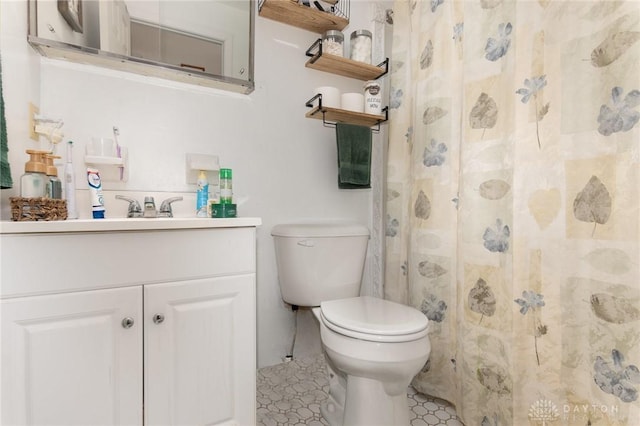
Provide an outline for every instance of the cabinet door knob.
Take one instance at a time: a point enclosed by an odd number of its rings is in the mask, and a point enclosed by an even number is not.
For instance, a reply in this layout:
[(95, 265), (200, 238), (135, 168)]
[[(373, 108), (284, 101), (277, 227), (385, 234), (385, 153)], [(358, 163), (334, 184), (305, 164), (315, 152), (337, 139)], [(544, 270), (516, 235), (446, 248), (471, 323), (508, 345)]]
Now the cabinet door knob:
[(130, 317), (127, 317), (123, 319), (121, 323), (123, 328), (127, 329), (131, 328), (134, 324), (134, 319)]
[(163, 322), (165, 318), (166, 317), (162, 314), (155, 314), (153, 317), (153, 321), (155, 324), (159, 324)]

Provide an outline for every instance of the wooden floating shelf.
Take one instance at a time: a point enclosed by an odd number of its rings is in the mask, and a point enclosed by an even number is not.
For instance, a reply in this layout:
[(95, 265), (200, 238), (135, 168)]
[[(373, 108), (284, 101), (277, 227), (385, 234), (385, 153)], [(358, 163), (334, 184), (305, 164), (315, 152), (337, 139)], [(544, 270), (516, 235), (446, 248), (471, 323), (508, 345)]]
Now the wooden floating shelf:
[(323, 120), (325, 122), (336, 122), (346, 123), (371, 127), (379, 124), (387, 119), (384, 115), (374, 115), (339, 109), (328, 107), (319, 107), (317, 106), (306, 113), (305, 117)]
[(320, 11), (300, 4), (295, 0), (264, 0), (259, 11), (259, 16), (300, 28), (317, 33), (322, 34), (328, 30), (342, 30), (349, 24), (349, 20), (329, 13)]
[(369, 64), (330, 54), (323, 53), (318, 57), (314, 57), (308, 60), (305, 66), (309, 68), (365, 81), (370, 80), (375, 80), (379, 78), (387, 72), (385, 68)]

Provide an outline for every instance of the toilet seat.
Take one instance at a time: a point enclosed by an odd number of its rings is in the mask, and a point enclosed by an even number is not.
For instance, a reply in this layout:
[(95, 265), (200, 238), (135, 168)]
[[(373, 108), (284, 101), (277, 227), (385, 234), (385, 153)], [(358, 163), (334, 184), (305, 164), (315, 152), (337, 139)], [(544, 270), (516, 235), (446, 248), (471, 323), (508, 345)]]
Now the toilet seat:
[(419, 339), (427, 335), (429, 322), (425, 315), (416, 309), (393, 302), (373, 297), (363, 296), (359, 297), (322, 302), (320, 308), (321, 320), (326, 327), (335, 332), (347, 336), (366, 341), (394, 343), (411, 341)]

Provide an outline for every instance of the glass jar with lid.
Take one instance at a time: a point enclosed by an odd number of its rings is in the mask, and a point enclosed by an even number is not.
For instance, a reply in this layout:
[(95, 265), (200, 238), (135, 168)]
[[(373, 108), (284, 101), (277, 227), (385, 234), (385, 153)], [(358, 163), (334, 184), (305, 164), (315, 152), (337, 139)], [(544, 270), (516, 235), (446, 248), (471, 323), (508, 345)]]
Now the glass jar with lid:
[(329, 30), (324, 33), (322, 40), (322, 48), (323, 52), (329, 54), (337, 56), (344, 56), (344, 48), (343, 44), (344, 40), (344, 36), (342, 32), (337, 30)]
[(367, 30), (358, 30), (351, 33), (350, 40), (350, 59), (357, 61), (368, 63), (370, 64), (372, 59), (372, 33)]

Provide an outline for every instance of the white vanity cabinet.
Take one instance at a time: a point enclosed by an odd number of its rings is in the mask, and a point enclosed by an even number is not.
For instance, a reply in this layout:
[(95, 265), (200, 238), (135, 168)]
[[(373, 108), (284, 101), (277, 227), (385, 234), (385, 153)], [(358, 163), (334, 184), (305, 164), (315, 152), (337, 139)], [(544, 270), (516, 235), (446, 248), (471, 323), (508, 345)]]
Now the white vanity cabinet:
[(117, 226), (102, 231), (42, 232), (4, 232), (18, 228), (2, 225), (0, 305), (1, 333), (0, 370), (1, 390), (0, 423), (10, 425), (150, 425), (255, 424), (255, 367), (256, 363), (255, 290), (255, 228), (261, 221), (200, 219), (193, 228), (154, 229), (151, 221), (144, 224), (152, 229), (124, 230)]

